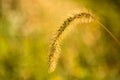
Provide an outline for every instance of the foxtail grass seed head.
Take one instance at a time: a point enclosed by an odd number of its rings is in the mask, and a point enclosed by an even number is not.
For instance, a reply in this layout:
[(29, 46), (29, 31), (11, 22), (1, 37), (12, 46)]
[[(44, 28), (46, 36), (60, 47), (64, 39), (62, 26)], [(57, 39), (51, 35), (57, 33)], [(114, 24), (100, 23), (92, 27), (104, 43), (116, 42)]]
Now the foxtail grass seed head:
[(120, 41), (107, 29), (104, 25), (99, 22), (100, 21), (95, 18), (97, 17), (95, 17), (91, 14), (89, 13), (83, 12), (79, 14), (76, 14), (72, 17), (67, 18), (60, 27), (57, 31), (57, 32), (54, 38), (53, 39), (51, 44), (50, 45), (50, 49), (48, 59), (48, 72), (50, 73), (54, 71), (56, 67), (58, 60), (60, 56), (60, 42), (62, 39), (61, 40), (62, 34), (63, 36), (66, 29), (67, 27), (68, 29), (69, 24), (76, 19), (80, 19), (80, 20), (84, 18), (86, 21), (86, 18), (88, 22), (86, 23), (89, 23), (93, 21), (97, 21), (99, 25), (100, 24), (102, 27), (103, 28), (111, 35), (113, 39), (115, 39), (116, 42), (120, 44)]
[(65, 29), (67, 28), (70, 23), (76, 19), (80, 19), (79, 18), (81, 19), (83, 17), (87, 18), (91, 17), (91, 15), (87, 13), (80, 13), (82, 14), (77, 14), (72, 17), (67, 18), (60, 27), (57, 31), (57, 33), (53, 39), (51, 44), (50, 45), (49, 59), (48, 64), (48, 71), (49, 73), (54, 71), (56, 67), (60, 54), (60, 46), (59, 48), (61, 38), (64, 33)]

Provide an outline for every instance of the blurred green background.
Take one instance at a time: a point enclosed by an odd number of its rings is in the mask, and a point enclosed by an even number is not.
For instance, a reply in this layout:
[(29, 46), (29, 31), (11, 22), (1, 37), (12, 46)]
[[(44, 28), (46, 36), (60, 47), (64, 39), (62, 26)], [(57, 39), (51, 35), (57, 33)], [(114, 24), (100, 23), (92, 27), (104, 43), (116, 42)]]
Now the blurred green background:
[(99, 18), (101, 22), (120, 40), (120, 13), (120, 0), (0, 0), (0, 80), (120, 80), (120, 47), (115, 41), (104, 29), (100, 27), (100, 25), (94, 22), (86, 24), (81, 24), (78, 22), (74, 22), (68, 27), (75, 27), (75, 30), (70, 29), (69, 33), (66, 37), (61, 44), (61, 56), (56, 69), (54, 73), (48, 74), (48, 60), (49, 44), (54, 33), (56, 31), (66, 18), (79, 12), (91, 11), (95, 15)]

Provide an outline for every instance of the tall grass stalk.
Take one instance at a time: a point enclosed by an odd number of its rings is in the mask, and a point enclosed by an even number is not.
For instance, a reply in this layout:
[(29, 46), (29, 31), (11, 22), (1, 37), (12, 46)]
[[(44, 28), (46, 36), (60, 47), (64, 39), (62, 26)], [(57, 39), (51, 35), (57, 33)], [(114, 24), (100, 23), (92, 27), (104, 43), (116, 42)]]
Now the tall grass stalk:
[(76, 19), (83, 19), (84, 18), (89, 20), (88, 23), (92, 22), (90, 21), (95, 21), (103, 28), (107, 31), (116, 42), (120, 45), (120, 41), (105, 27), (100, 21), (95, 18), (97, 17), (95, 17), (90, 13), (82, 12), (84, 13), (76, 14), (72, 17), (67, 18), (63, 23), (61, 27), (60, 25), (60, 27), (57, 31), (57, 33), (53, 39), (51, 44), (50, 45), (50, 50), (49, 54), (48, 58), (49, 56), (48, 61), (48, 72), (50, 73), (54, 71), (56, 67), (58, 60), (60, 56), (60, 42), (62, 39), (62, 35), (64, 35), (64, 33), (66, 29), (66, 27), (67, 29), (71, 22), (72, 22)]

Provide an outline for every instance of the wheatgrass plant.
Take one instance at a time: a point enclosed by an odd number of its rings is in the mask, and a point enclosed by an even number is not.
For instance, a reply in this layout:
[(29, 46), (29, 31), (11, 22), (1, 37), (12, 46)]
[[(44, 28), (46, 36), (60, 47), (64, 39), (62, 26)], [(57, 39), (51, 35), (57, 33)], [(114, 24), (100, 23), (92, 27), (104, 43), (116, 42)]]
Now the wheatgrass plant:
[(61, 27), (60, 25), (60, 27), (57, 31), (57, 33), (53, 39), (51, 44), (50, 45), (50, 50), (49, 54), (48, 58), (49, 56), (48, 61), (48, 72), (50, 73), (54, 71), (56, 67), (58, 60), (60, 56), (60, 42), (62, 39), (61, 40), (62, 36), (63, 34), (64, 36), (64, 33), (66, 29), (66, 28), (70, 28), (67, 26), (69, 26), (71, 22), (72, 22), (76, 19), (81, 19), (82, 21), (83, 18), (88, 20), (87, 24), (88, 23), (89, 23), (93, 21), (95, 21), (103, 28), (107, 31), (116, 42), (120, 45), (120, 41), (105, 27), (98, 19), (95, 19), (97, 18), (90, 13), (84, 12), (81, 13), (77, 14), (76, 14), (72, 17), (67, 18), (63, 23)]

